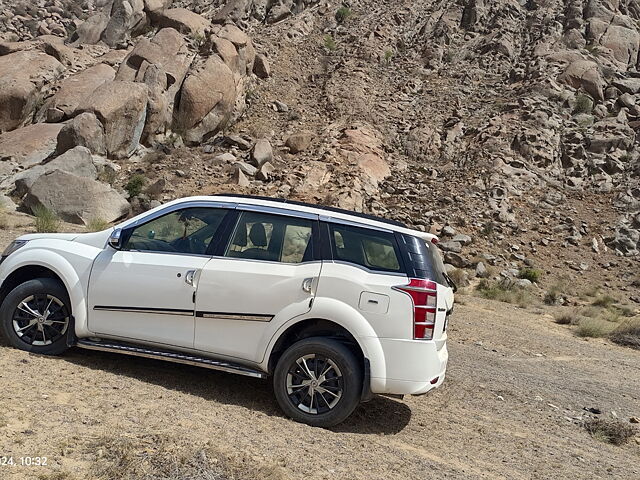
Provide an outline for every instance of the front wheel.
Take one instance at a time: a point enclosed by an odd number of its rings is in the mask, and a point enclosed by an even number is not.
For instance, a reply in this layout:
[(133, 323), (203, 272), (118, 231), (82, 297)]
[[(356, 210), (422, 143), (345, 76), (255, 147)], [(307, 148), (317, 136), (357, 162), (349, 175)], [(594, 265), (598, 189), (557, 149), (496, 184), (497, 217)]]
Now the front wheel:
[(282, 410), (290, 417), (299, 422), (320, 427), (332, 427), (342, 422), (352, 413), (359, 403), (362, 387), (362, 369), (356, 356), (343, 344), (335, 340), (321, 337), (313, 337), (296, 342), (283, 353), (276, 366), (273, 379), (275, 396)]
[(64, 286), (54, 279), (46, 278), (38, 278), (23, 283), (14, 288), (5, 298), (0, 309), (0, 322), (5, 336), (11, 345), (19, 349), (41, 354), (54, 355), (60, 354), (67, 349), (67, 334), (71, 324), (71, 316), (68, 295)]

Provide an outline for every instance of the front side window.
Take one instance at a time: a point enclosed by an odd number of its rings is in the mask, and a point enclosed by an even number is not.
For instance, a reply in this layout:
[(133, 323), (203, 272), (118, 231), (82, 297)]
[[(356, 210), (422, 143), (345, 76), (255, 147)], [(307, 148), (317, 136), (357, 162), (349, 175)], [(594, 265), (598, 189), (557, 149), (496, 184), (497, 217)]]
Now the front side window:
[(230, 243), (225, 254), (228, 257), (272, 261), (287, 263), (300, 263), (313, 260), (312, 240), (313, 221), (299, 218), (253, 212), (242, 212), (240, 216)]
[(335, 224), (331, 224), (330, 229), (333, 242), (334, 259), (356, 264), (374, 270), (397, 272), (401, 271), (398, 248), (393, 234), (362, 228)]
[(223, 209), (207, 207), (195, 207), (175, 211), (150, 221), (134, 228), (124, 246), (126, 250), (165, 252), (189, 254), (205, 254), (209, 245), (218, 231), (224, 217), (228, 211)]

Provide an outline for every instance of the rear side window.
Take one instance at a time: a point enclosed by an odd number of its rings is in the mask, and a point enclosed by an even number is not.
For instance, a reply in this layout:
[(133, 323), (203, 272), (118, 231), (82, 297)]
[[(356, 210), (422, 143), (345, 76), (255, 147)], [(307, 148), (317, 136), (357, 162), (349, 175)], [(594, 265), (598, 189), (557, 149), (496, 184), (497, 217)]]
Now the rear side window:
[(394, 272), (402, 272), (400, 258), (394, 234), (369, 229), (335, 224), (329, 224), (334, 259), (356, 264), (372, 270)]

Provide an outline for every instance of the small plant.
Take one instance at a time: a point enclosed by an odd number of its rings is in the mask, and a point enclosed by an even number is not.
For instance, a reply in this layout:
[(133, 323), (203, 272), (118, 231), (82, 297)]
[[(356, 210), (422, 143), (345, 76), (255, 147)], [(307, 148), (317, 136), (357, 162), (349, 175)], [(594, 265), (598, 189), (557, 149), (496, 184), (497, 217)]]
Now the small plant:
[(616, 299), (614, 297), (604, 294), (606, 295), (601, 295), (597, 297), (592, 301), (592, 305), (607, 308), (611, 307), (612, 305), (616, 303)]
[(448, 272), (448, 275), (458, 287), (463, 287), (468, 285), (468, 280), (467, 273), (462, 269), (457, 268)]
[(324, 38), (324, 45), (327, 50), (331, 51), (335, 51), (337, 48), (337, 44), (333, 37), (331, 35), (327, 34)]
[(598, 338), (604, 337), (611, 333), (615, 327), (612, 323), (600, 318), (583, 318), (578, 323), (576, 334), (581, 337)]
[(92, 232), (96, 232), (105, 230), (109, 227), (109, 223), (103, 219), (98, 217), (94, 217), (88, 220), (86, 227), (87, 231)]
[(610, 333), (609, 337), (611, 341), (618, 344), (640, 350), (640, 318), (635, 320), (627, 321), (623, 323)]
[(199, 32), (193, 32), (189, 37), (193, 46), (197, 49), (199, 50), (204, 44), (206, 39), (204, 35)]
[(37, 233), (53, 233), (59, 231), (61, 224), (61, 219), (51, 210), (42, 205), (37, 205), (32, 210), (35, 217), (35, 225)]
[(543, 302), (547, 305), (553, 305), (557, 304), (562, 297), (562, 287), (558, 284), (554, 284), (547, 290), (543, 298)]
[(573, 114), (590, 113), (593, 109), (593, 105), (594, 105), (593, 101), (590, 96), (583, 94), (579, 94), (576, 96), (576, 100), (573, 112)]
[(145, 177), (140, 174), (134, 174), (129, 180), (125, 186), (125, 189), (128, 193), (131, 198), (138, 196), (142, 191), (147, 182)]
[(495, 226), (493, 222), (494, 221), (488, 221), (483, 224), (481, 231), (481, 232), (483, 236), (489, 236), (494, 232)]
[(389, 49), (387, 49), (384, 54), (384, 60), (386, 64), (389, 64), (394, 55), (394, 54), (393, 50)]
[(341, 6), (337, 11), (335, 15), (335, 17), (336, 21), (340, 24), (344, 23), (352, 14), (352, 13), (351, 9), (345, 6)]
[(112, 186), (113, 186), (117, 178), (117, 173), (113, 168), (109, 168), (107, 167), (100, 171), (98, 175), (98, 180), (104, 183), (106, 183)]
[(610, 419), (595, 418), (584, 421), (584, 427), (591, 436), (598, 440), (615, 445), (623, 445), (637, 433), (637, 429), (630, 425), (622, 421), (615, 419)]
[(575, 313), (567, 312), (563, 312), (554, 316), (555, 323), (562, 325), (572, 325), (578, 323), (578, 318)]
[(523, 268), (519, 270), (518, 278), (523, 279), (529, 280), (533, 283), (538, 283), (540, 279), (541, 273), (539, 270), (531, 268)]
[(485, 298), (518, 305), (519, 307), (524, 308), (532, 303), (532, 298), (531, 294), (528, 289), (517, 285), (513, 280), (505, 278), (497, 282), (492, 282), (486, 279), (482, 279), (477, 285), (476, 290), (480, 296)]
[(8, 214), (4, 205), (0, 204), (0, 229), (7, 229), (9, 226)]

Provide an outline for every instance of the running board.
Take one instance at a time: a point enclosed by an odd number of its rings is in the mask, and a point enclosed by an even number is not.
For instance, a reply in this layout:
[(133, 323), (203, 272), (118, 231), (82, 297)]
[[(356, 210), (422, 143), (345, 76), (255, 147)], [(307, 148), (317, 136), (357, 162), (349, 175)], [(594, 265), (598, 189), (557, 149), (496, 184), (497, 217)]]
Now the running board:
[(112, 352), (141, 357), (168, 361), (207, 368), (257, 378), (266, 378), (267, 374), (261, 371), (240, 365), (182, 353), (150, 349), (152, 348), (104, 341), (96, 341), (85, 339), (79, 339), (76, 344), (77, 347), (92, 350)]

